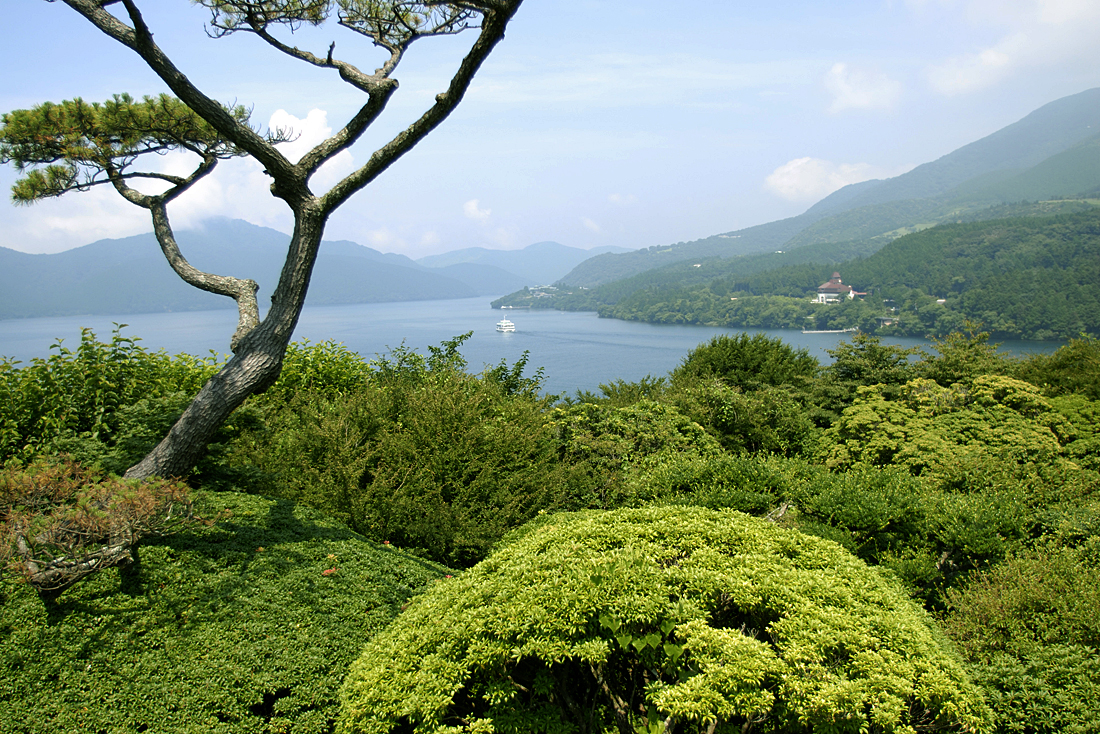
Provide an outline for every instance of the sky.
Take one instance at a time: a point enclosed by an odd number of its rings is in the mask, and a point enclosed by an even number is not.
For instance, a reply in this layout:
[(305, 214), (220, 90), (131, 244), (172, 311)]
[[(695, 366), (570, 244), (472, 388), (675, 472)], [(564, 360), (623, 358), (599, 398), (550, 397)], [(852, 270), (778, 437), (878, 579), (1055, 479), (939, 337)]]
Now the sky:
[[(825, 195), (849, 183), (897, 175), (1002, 128), (1054, 99), (1100, 86), (1100, 1), (1084, 0), (787, 0), (693, 4), (650, 0), (525, 0), (503, 40), (478, 74), (461, 106), (438, 129), (331, 217), (325, 239), (343, 239), (416, 258), (467, 247), (517, 249), (546, 239), (585, 249), (606, 245), (634, 248), (688, 241), (799, 214)], [(298, 139), (284, 146), (292, 160), (345, 122), (364, 101), (364, 96), (327, 71), (289, 59), (247, 33), (214, 40), (204, 31), (209, 12), (188, 0), (139, 1), (157, 42), (197, 86), (216, 99), (251, 106), (254, 124), (293, 129)], [(104, 36), (60, 1), (5, 0), (5, 21), (0, 27), (0, 112), (74, 98), (101, 101), (117, 93), (158, 94), (167, 88), (133, 53)], [(90, 243), (152, 231), (148, 215), (105, 186), (28, 206), (0, 202), (0, 246), (31, 253), (53, 253)], [(351, 171), (431, 104), (475, 36), (469, 33), (416, 42), (395, 74), (401, 85), (385, 114), (359, 143), (319, 170), (311, 185), (319, 193)], [(288, 233), (292, 221), (285, 204), (271, 196), (261, 167), (249, 159), (230, 160), (168, 208), (176, 230), (200, 228), (209, 217), (233, 217)], [(383, 58), (366, 41), (333, 24), (297, 33), (292, 42), (322, 55), (334, 40), (337, 56), (370, 70)], [(184, 157), (169, 155), (157, 163), (164, 170), (184, 170)], [(10, 165), (0, 171), (0, 185), (7, 191), (18, 175)]]

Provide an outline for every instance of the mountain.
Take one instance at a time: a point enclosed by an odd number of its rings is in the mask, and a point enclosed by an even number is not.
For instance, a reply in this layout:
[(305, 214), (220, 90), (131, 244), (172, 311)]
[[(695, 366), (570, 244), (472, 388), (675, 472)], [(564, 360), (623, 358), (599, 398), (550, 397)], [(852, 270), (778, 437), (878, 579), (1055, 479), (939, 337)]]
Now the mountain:
[[(549, 284), (557, 281), (582, 262), (590, 258), (607, 253), (628, 253), (629, 249), (617, 247), (600, 247), (588, 250), (566, 246), (553, 241), (537, 242), (519, 250), (496, 250), (479, 247), (468, 248), (420, 258), (416, 262), (424, 267), (441, 268), (461, 264), (474, 264), (490, 266), (510, 273), (524, 281), (520, 287)], [(507, 290), (499, 290), (495, 293), (503, 293)]]
[[(202, 310), (234, 307), (230, 299), (195, 289), (182, 281), (168, 266), (152, 233), (114, 240), (104, 240), (58, 254), (32, 255), (0, 247), (0, 318)], [(501, 283), (516, 283), (504, 277), (487, 291), (458, 278), (424, 268), (405, 256), (384, 253), (346, 241), (324, 241), (321, 246), (307, 301), (311, 305), (460, 298), (504, 292)], [(183, 253), (197, 269), (253, 279), (259, 283), (258, 299), (262, 308), (269, 300), (283, 263), (289, 239), (285, 234), (238, 220), (218, 219), (208, 221), (202, 229), (181, 232), (176, 235)]]
[(560, 280), (563, 284), (591, 288), (675, 263), (715, 257), (727, 258), (779, 250), (789, 251), (805, 245), (879, 238), (881, 246), (900, 235), (937, 224), (956, 221), (989, 206), (1020, 200), (1079, 195), (1100, 190), (1100, 87), (1051, 102), (1011, 125), (940, 158), (892, 179), (861, 182), (839, 189), (798, 216), (685, 243), (650, 248), (620, 255), (605, 255), (583, 262)]
[[(865, 332), (899, 336), (944, 336), (965, 327), (966, 321), (977, 322), (1000, 338), (1044, 340), (1073, 338), (1085, 333), (1094, 337), (1100, 330), (1100, 208), (1054, 216), (1035, 216), (943, 225), (898, 238), (870, 256), (835, 265), (790, 262), (768, 270), (635, 290), (615, 303), (599, 305), (600, 316), (657, 323), (693, 323), (732, 328), (798, 329), (802, 328), (835, 329), (858, 328)], [(867, 298), (830, 305), (815, 304), (812, 298), (834, 267), (856, 289), (873, 294)]]

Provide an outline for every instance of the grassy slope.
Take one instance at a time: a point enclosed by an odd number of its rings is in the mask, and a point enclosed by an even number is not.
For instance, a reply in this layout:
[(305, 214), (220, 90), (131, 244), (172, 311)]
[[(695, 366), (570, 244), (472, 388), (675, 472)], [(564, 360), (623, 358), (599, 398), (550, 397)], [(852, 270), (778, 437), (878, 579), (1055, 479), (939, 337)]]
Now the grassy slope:
[(337, 712), (336, 693), (349, 663), (358, 656), (365, 642), (394, 618), (408, 599), (445, 575), (446, 569), (371, 542), (318, 513), (288, 502), (231, 493), (197, 494), (203, 515), (231, 512), (215, 524), (142, 546), (142, 590), (121, 591), (119, 571), (108, 570), (66, 591), (50, 614), (31, 589), (6, 577), (0, 587), (0, 732), (153, 731), (190, 732), (330, 732)]

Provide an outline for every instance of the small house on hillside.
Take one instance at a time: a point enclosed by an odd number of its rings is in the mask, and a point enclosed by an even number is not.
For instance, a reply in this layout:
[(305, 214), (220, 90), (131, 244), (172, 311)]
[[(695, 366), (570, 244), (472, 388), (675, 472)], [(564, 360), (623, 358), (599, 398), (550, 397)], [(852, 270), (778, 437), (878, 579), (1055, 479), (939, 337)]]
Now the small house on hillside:
[(843, 284), (839, 272), (834, 272), (829, 280), (817, 288), (818, 293), (815, 302), (820, 303), (834, 303), (839, 301), (843, 297), (853, 300), (857, 296), (861, 297), (867, 294), (855, 291), (850, 285)]

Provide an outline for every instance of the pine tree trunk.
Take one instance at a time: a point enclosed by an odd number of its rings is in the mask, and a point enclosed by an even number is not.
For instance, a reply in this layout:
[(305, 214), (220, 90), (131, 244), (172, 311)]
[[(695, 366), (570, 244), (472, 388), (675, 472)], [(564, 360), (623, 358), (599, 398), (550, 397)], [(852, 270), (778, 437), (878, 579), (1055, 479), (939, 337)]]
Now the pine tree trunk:
[(259, 325), (238, 341), (235, 354), (225, 366), (204, 385), (162, 441), (139, 462), (126, 471), (125, 477), (140, 479), (151, 477), (183, 477), (192, 470), (221, 425), (249, 396), (263, 392), (278, 379), (286, 350), (301, 312), (327, 218), (306, 205), (298, 212), (287, 258), (268, 313)]

